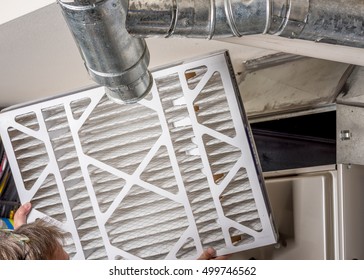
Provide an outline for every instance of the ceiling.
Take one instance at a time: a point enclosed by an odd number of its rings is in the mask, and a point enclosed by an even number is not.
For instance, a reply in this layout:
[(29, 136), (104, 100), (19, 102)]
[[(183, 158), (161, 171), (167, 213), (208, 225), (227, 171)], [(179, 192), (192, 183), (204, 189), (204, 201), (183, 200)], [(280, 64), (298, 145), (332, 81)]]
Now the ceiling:
[[(57, 4), (53, 3), (9, 21), (1, 19), (4, 15), (0, 13), (0, 82), (0, 107), (21, 103), (77, 90), (94, 84), (87, 74), (77, 48), (61, 14), (60, 9)], [(151, 68), (222, 49), (229, 49), (236, 73), (241, 72), (244, 61), (283, 51), (303, 55), (354, 64), (364, 65), (364, 50), (352, 48), (319, 44), (298, 40), (293, 40), (264, 35), (259, 35), (240, 38), (230, 38), (223, 41), (194, 39), (174, 39), (152, 38), (147, 40), (151, 56)]]
[(37, 10), (43, 7), (53, 3), (57, 1), (53, 0), (39, 0), (35, 1), (21, 0), (14, 0), (10, 1), (7, 1), (7, 3), (2, 3), (2, 9), (0, 9), (0, 24), (3, 24), (7, 22), (15, 19), (19, 17), (27, 14)]

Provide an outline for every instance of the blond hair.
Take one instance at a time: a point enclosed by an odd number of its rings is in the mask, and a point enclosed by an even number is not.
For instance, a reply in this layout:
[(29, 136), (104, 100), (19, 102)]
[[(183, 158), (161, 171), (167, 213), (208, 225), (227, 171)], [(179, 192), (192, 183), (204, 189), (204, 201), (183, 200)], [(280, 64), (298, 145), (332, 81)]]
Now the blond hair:
[(59, 228), (43, 220), (39, 219), (32, 223), (25, 224), (13, 231), (0, 231), (0, 260), (46, 260), (51, 259), (57, 249), (58, 250), (62, 246), (64, 235)]

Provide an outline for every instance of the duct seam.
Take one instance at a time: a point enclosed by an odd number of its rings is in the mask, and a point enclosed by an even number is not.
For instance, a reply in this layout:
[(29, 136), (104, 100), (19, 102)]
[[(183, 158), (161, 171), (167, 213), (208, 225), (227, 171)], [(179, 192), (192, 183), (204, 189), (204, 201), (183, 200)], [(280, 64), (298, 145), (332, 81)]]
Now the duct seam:
[(213, 38), (215, 32), (216, 18), (216, 5), (215, 0), (210, 0), (210, 18), (210, 32), (208, 38), (209, 40)]
[(269, 31), (271, 27), (272, 15), (272, 8), (273, 10), (272, 0), (267, 0), (267, 7), (266, 20), (266, 24), (265, 28), (263, 32), (263, 34), (267, 34)]
[(171, 25), (168, 31), (166, 36), (164, 37), (168, 38), (172, 36), (177, 25), (178, 17), (178, 8), (177, 1), (175, 0), (173, 0), (172, 12), (172, 16)]
[(242, 35), (239, 31), (236, 25), (235, 19), (234, 18), (232, 14), (231, 0), (224, 0), (225, 11), (227, 18), (228, 23), (231, 29), (231, 30), (236, 37), (242, 37)]
[(309, 12), (309, 0), (289, 0), (289, 7), (285, 17), (284, 22), (278, 31), (274, 35), (292, 38), (297, 38), (302, 32), (306, 24), (308, 18)]

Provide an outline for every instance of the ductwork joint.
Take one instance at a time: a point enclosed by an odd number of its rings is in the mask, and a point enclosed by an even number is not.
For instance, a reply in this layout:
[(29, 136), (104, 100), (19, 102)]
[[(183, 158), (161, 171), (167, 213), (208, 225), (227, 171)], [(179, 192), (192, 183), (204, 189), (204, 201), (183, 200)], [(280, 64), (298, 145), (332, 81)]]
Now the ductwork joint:
[(309, 13), (309, 0), (290, 0), (288, 6), (287, 12), (283, 23), (281, 27), (274, 35), (277, 35), (290, 38), (298, 38), (301, 33), (304, 29), (308, 19)]

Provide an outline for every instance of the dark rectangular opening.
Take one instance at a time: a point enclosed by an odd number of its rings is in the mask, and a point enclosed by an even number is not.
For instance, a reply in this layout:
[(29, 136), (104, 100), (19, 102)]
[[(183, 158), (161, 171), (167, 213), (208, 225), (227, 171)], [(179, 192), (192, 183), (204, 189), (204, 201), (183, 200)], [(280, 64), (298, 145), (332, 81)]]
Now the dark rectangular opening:
[(327, 112), (314, 114), (269, 121), (254, 123), (251, 124), (253, 135), (263, 172), (309, 167), (331, 164), (336, 164), (336, 111)]

